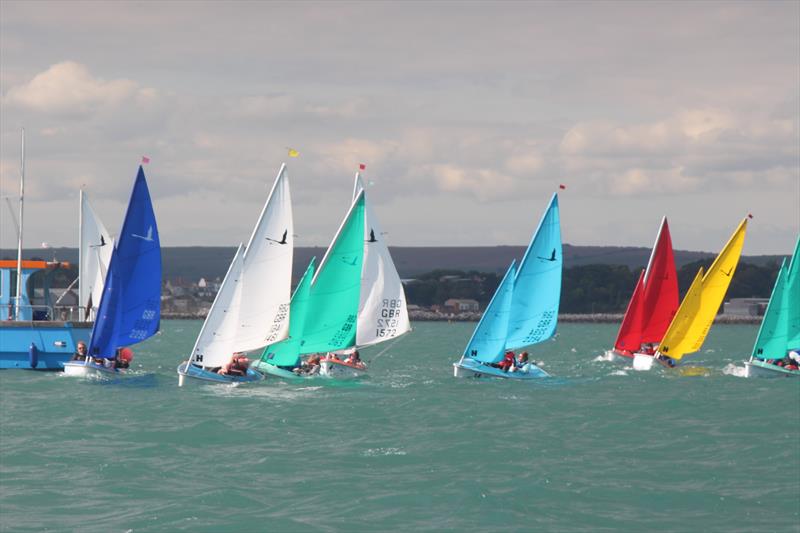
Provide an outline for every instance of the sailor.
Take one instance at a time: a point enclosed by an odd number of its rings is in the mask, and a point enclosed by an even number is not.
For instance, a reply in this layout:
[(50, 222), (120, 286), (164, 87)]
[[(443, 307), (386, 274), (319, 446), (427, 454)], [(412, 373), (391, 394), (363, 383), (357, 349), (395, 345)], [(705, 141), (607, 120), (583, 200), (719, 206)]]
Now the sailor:
[(133, 358), (133, 352), (128, 348), (118, 348), (116, 354), (114, 361), (114, 368), (119, 369), (126, 369), (130, 367), (130, 364)]
[(71, 361), (85, 361), (87, 358), (87, 344), (83, 341), (78, 341), (76, 348), (76, 352), (72, 355)]
[(359, 368), (365, 368), (365, 364), (361, 361), (360, 356), (358, 350), (354, 350), (354, 351), (345, 361), (345, 363), (350, 364)]
[(292, 370), (296, 375), (304, 375), (302, 374), (312, 375), (319, 374), (321, 357), (320, 354), (312, 354), (306, 361), (302, 362), (300, 366)]
[(512, 372), (519, 371), (524, 371), (525, 366), (529, 364), (529, 355), (527, 351), (524, 351), (517, 355), (517, 359), (511, 369)]
[(513, 351), (509, 350), (505, 354), (503, 359), (498, 363), (491, 365), (500, 369), (505, 372), (509, 371), (514, 365), (515, 359), (515, 355)]
[(249, 359), (240, 352), (234, 353), (230, 362), (219, 369), (218, 373), (222, 375), (241, 376), (246, 376), (250, 363)]

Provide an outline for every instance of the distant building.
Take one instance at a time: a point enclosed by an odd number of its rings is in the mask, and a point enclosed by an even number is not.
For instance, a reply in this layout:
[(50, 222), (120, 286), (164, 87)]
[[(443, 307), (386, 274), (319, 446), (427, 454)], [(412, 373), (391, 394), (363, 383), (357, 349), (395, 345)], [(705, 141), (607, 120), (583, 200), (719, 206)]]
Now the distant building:
[(197, 284), (198, 288), (205, 288), (207, 287), (207, 283), (205, 279), (201, 277)]
[(479, 311), (479, 302), (472, 299), (449, 299), (444, 302), (445, 310), (452, 313), (473, 312)]
[(723, 314), (729, 316), (764, 316), (769, 299), (763, 298), (734, 298), (724, 303), (723, 310)]

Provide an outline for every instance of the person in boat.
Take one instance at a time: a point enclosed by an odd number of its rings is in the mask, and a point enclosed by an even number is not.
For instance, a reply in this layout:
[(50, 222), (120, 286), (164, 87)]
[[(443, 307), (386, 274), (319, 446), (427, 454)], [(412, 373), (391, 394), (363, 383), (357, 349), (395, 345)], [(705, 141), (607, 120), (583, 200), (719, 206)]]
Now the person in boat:
[(514, 372), (518, 371), (522, 371), (525, 365), (529, 364), (529, 355), (527, 351), (524, 351), (518, 354), (513, 366), (511, 367), (511, 371)]
[(239, 376), (246, 376), (250, 363), (249, 359), (240, 352), (236, 352), (232, 357), (231, 361), (219, 369), (218, 373), (222, 375)]
[(87, 344), (83, 341), (78, 341), (75, 352), (71, 358), (71, 361), (86, 361), (87, 357)]
[(128, 348), (118, 348), (114, 360), (114, 369), (126, 369), (130, 367), (130, 363), (133, 358), (133, 352)]
[(504, 358), (500, 362), (496, 363), (491, 363), (490, 366), (501, 369), (502, 371), (507, 372), (514, 366), (515, 360), (515, 355), (513, 351), (509, 350), (505, 352)]
[(645, 343), (642, 347), (642, 353), (648, 355), (654, 355), (656, 350), (654, 344), (650, 343)]
[(360, 354), (359, 354), (358, 350), (354, 350), (353, 352), (344, 362), (359, 368), (365, 368), (366, 366), (360, 358)]
[(302, 362), (300, 366), (292, 370), (296, 375), (315, 375), (319, 373), (320, 368), (321, 354), (312, 354), (307, 360)]

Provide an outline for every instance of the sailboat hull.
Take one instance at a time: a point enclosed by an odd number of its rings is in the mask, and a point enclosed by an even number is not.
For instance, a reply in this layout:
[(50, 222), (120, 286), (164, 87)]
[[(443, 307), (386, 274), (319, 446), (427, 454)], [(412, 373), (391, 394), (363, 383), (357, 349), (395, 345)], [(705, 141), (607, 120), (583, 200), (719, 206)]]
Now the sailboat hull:
[(64, 375), (74, 377), (96, 379), (100, 379), (120, 376), (124, 375), (124, 371), (114, 368), (108, 368), (102, 365), (95, 363), (88, 363), (77, 361), (64, 362)]
[(604, 354), (605, 360), (612, 362), (623, 363), (630, 363), (634, 356), (630, 354), (623, 353), (613, 349), (611, 350), (606, 350)]
[(322, 360), (320, 363), (320, 375), (333, 378), (342, 379), (349, 379), (363, 377), (367, 375), (367, 369), (365, 365), (360, 367), (338, 360)]
[(254, 369), (266, 375), (272, 376), (289, 380), (298, 380), (307, 379), (314, 376), (303, 374), (299, 375), (294, 373), (293, 371), (278, 367), (263, 361), (257, 361), (252, 364)]
[(534, 364), (530, 363), (521, 369), (513, 372), (505, 372), (501, 369), (489, 366), (473, 360), (464, 358), (462, 361), (453, 364), (455, 377), (494, 377), (498, 378), (523, 380), (547, 378), (549, 374)]
[(256, 382), (264, 379), (264, 375), (251, 368), (248, 369), (245, 376), (236, 376), (219, 374), (202, 368), (195, 365), (191, 365), (186, 362), (182, 362), (177, 368), (177, 372), (179, 376), (179, 385), (181, 386), (187, 382), (195, 381), (208, 383), (227, 384)]
[(768, 363), (764, 361), (757, 360), (745, 361), (745, 377), (751, 378), (756, 377), (772, 378), (775, 377), (800, 377), (800, 370), (788, 370)]

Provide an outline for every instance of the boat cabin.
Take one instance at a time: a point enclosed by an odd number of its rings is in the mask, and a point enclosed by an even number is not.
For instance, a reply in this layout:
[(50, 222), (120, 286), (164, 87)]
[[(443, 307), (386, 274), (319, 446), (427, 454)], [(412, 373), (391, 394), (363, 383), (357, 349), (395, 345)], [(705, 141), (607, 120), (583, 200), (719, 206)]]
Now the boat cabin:
[(70, 270), (70, 263), (57, 261), (29, 260), (22, 261), (22, 297), (19, 303), (19, 313), (16, 314), (17, 260), (0, 260), (0, 319), (5, 320), (34, 321), (78, 321), (82, 319), (77, 303), (77, 298), (70, 289), (74, 282), (65, 289), (57, 289), (56, 286), (63, 286), (75, 278), (75, 273)]

